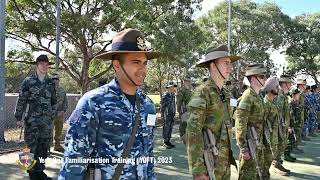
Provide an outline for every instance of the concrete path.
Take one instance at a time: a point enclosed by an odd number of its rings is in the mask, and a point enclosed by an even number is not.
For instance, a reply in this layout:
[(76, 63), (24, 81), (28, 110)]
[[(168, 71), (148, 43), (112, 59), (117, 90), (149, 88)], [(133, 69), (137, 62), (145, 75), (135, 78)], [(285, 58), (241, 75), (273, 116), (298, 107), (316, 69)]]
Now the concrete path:
[[(162, 127), (157, 128), (155, 140), (156, 140), (155, 150), (155, 156), (161, 160), (164, 162), (156, 164), (156, 169), (157, 179), (162, 180), (191, 180), (192, 178), (188, 171), (188, 164), (185, 146), (181, 142), (179, 138), (177, 124), (174, 129), (172, 141), (177, 147), (173, 149), (165, 149), (162, 145)], [(313, 140), (305, 143), (308, 143), (302, 147), (305, 153), (301, 155), (294, 155), (299, 160), (294, 163), (284, 162), (284, 166), (292, 171), (291, 176), (286, 177), (282, 177), (275, 174), (272, 168), (270, 170), (271, 174), (271, 179), (276, 180), (320, 180), (320, 135), (318, 132), (318, 137), (310, 138)], [(0, 156), (0, 180), (14, 180), (23, 179), (27, 180), (28, 178), (27, 174), (21, 171), (15, 161), (18, 159), (18, 153), (12, 153)], [(45, 172), (56, 180), (61, 164), (53, 158), (61, 158), (63, 154), (54, 152), (46, 162), (47, 163)], [(237, 179), (237, 170), (232, 166), (232, 180)], [(233, 146), (235, 157), (237, 157), (239, 151), (236, 146)], [(172, 163), (167, 162), (171, 157), (172, 159)]]

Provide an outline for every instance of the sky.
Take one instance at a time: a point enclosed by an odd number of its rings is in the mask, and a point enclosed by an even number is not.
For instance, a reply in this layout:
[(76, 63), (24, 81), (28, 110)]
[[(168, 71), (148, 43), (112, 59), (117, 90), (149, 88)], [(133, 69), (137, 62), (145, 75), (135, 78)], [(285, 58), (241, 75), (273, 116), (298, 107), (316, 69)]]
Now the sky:
[[(254, 2), (258, 3), (271, 2), (276, 4), (281, 8), (283, 12), (291, 17), (296, 17), (294, 16), (300, 15), (304, 13), (311, 13), (320, 12), (320, 0), (251, 0)], [(203, 0), (202, 9), (202, 11), (198, 14), (200, 15), (205, 14), (210, 10), (212, 9), (221, 2), (224, 1), (228, 1), (226, 0)]]

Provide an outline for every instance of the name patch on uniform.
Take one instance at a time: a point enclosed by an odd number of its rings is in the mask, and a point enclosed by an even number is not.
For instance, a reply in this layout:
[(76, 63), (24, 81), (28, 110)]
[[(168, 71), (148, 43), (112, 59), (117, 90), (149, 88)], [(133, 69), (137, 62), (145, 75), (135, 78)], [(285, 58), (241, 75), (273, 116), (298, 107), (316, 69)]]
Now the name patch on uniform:
[(155, 126), (156, 120), (156, 114), (148, 114), (147, 117), (147, 125), (150, 126)]
[(237, 107), (237, 100), (236, 99), (232, 99), (231, 97), (230, 102), (230, 106), (233, 107)]

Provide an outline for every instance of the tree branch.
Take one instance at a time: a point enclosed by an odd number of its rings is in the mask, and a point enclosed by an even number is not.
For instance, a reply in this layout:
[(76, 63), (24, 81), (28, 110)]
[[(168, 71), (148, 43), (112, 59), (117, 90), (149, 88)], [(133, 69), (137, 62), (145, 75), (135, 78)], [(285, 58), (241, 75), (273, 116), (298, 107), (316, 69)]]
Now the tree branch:
[(95, 57), (100, 54), (104, 52), (108, 45), (110, 45), (112, 42), (112, 40), (111, 40), (107, 41), (107, 42), (101, 50), (94, 55), (92, 56)]
[(18, 6), (17, 2), (14, 0), (12, 0), (12, 1), (17, 9), (17, 10), (24, 20), (26, 23), (27, 21), (27, 19), (26, 21), (25, 16), (22, 12)]
[(112, 66), (111, 64), (107, 69), (103, 71), (88, 79), (88, 83), (90, 83), (94, 80), (99, 78), (105, 74), (109, 71), (110, 71), (110, 70)]

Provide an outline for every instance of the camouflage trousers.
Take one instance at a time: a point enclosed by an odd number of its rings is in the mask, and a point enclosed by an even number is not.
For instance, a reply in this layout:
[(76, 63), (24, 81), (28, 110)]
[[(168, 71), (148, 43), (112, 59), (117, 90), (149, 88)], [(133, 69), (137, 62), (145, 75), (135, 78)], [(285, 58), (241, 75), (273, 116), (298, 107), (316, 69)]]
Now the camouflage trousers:
[(288, 133), (288, 139), (287, 143), (288, 143), (286, 148), (285, 150), (285, 154), (288, 153), (290, 154), (291, 153), (293, 148), (296, 147), (297, 147), (297, 141), (295, 140), (294, 135), (293, 133)]
[(263, 153), (259, 156), (260, 158), (261, 169), (262, 173), (261, 171), (264, 180), (266, 180), (270, 179), (270, 174), (269, 170), (271, 166), (273, 159), (272, 150), (271, 152), (270, 146), (269, 144), (265, 144), (265, 148), (266, 147), (263, 151)]
[(49, 117), (45, 117), (41, 116), (39, 117), (32, 117), (28, 119), (25, 123), (24, 139), (27, 146), (32, 151), (30, 152), (34, 154), (34, 160), (36, 160), (36, 164), (35, 165), (30, 171), (39, 172), (43, 171), (45, 169), (45, 165), (44, 163), (40, 163), (40, 159), (46, 159), (48, 155), (48, 153), (52, 139), (52, 119)]
[(166, 142), (170, 141), (173, 127), (174, 123), (174, 115), (167, 115), (164, 117), (163, 128), (163, 138), (165, 142)]
[(302, 134), (302, 129), (301, 124), (295, 124), (294, 127), (295, 135), (296, 133), (297, 142), (301, 142)]
[(276, 158), (275, 156), (276, 159), (275, 159), (277, 163), (280, 163), (281, 159), (281, 157), (284, 153), (286, 149), (288, 144), (287, 145), (288, 141), (288, 132), (283, 132), (283, 136), (281, 140), (279, 137), (277, 152), (278, 151), (276, 154)]
[(259, 179), (258, 176), (257, 166), (261, 172), (261, 164), (263, 161), (261, 157), (258, 157), (263, 155), (263, 149), (259, 148), (261, 149), (257, 149), (257, 153), (256, 151), (257, 156), (258, 164), (259, 162), (258, 167), (254, 159), (251, 158), (250, 160), (244, 160), (242, 156), (240, 154), (239, 160), (240, 158), (239, 167), (239, 176), (238, 180), (255, 180)]
[(54, 120), (54, 143), (55, 145), (59, 145), (60, 144), (62, 132), (64, 120), (64, 116), (63, 115), (61, 116), (57, 116)]
[(219, 152), (218, 159), (217, 164), (218, 162), (217, 166), (214, 171), (215, 177), (216, 180), (230, 180), (231, 176), (230, 159), (229, 153), (229, 149), (224, 149), (226, 148), (221, 149), (220, 147)]

